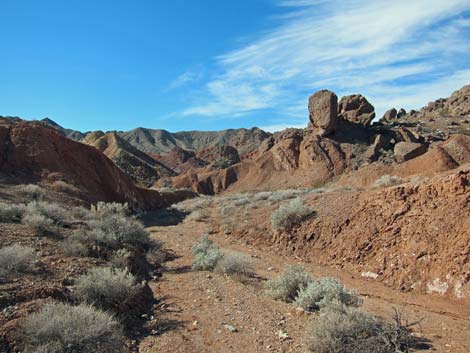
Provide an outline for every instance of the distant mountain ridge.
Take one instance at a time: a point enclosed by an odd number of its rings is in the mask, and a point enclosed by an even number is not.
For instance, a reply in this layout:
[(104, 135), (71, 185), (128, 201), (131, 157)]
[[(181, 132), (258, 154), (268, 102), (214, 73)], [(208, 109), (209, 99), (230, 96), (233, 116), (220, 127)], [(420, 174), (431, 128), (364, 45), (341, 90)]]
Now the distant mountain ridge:
[[(203, 149), (225, 145), (229, 145), (237, 149), (238, 153), (242, 155), (248, 154), (256, 151), (261, 143), (272, 136), (272, 134), (255, 127), (249, 129), (245, 128), (220, 130), (221, 131), (183, 131), (172, 133), (166, 130), (139, 127), (129, 131), (116, 131), (116, 134), (125, 140), (133, 146), (146, 153), (157, 155), (170, 153), (176, 146), (189, 151), (198, 151)], [(40, 121), (58, 130), (62, 135), (81, 142), (86, 136), (94, 132), (82, 132), (75, 130), (65, 128), (48, 118), (45, 118)]]

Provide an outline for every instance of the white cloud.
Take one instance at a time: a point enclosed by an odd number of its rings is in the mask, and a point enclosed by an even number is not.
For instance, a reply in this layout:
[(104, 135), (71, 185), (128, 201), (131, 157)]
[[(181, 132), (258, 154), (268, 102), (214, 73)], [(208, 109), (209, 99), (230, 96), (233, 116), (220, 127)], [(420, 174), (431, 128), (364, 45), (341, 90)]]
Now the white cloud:
[(166, 90), (168, 91), (171, 90), (182, 87), (190, 83), (198, 80), (202, 78), (202, 76), (199, 72), (187, 71), (186, 71), (171, 82), (168, 85)]
[(237, 116), (260, 110), (276, 111), (278, 115), (292, 116), (296, 114), (306, 114), (307, 95), (318, 89), (325, 88), (335, 90), (338, 94), (363, 93), (377, 106), (378, 110), (390, 107), (392, 102), (398, 106), (423, 105), (434, 97), (446, 95), (451, 91), (470, 81), (468, 55), (470, 51), (469, 38), (469, 19), (460, 16), (468, 7), (468, 0), (394, 0), (343, 0), (283, 0), (278, 4), (288, 9), (287, 13), (279, 17), (274, 28), (241, 48), (221, 55), (216, 59), (219, 73), (203, 86), (203, 94), (197, 102), (184, 110), (183, 115), (224, 116)]

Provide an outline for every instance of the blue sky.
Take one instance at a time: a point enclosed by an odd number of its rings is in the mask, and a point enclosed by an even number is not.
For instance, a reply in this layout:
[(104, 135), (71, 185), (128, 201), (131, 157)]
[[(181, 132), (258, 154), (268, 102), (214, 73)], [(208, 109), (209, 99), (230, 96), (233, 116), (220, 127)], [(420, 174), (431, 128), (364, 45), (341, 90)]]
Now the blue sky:
[(157, 0), (124, 1), (120, 0), (0, 0), (0, 115), (12, 115), (30, 119), (49, 117), (64, 126), (80, 130), (128, 130), (139, 126), (171, 130), (206, 130), (258, 126), (274, 131), (289, 126), (306, 126), (308, 118), (307, 97), (315, 91), (326, 87), (339, 95), (362, 93), (375, 105), (378, 116), (391, 107), (419, 108), (431, 100), (448, 95), (470, 81), (470, 0), (374, 0)]

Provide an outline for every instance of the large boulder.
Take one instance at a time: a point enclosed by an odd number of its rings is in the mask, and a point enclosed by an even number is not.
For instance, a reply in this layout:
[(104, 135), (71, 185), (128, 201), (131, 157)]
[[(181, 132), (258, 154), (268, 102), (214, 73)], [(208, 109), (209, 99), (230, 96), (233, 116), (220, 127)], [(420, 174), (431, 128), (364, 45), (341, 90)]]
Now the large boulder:
[(381, 120), (382, 121), (387, 122), (391, 122), (396, 119), (397, 115), (397, 110), (394, 108), (387, 110), (384, 114)]
[(338, 109), (339, 120), (340, 119), (353, 123), (365, 126), (371, 125), (370, 124), (375, 117), (375, 113), (373, 105), (369, 103), (365, 97), (359, 94), (353, 94), (355, 95), (343, 96), (339, 102)]
[(320, 90), (309, 97), (309, 102), (308, 106), (309, 112), (309, 118), (314, 131), (317, 135), (326, 135), (332, 133), (336, 129), (337, 123), (338, 99), (335, 93), (327, 90)]
[(397, 162), (403, 162), (414, 158), (419, 156), (423, 154), (427, 151), (427, 147), (424, 144), (411, 142), (398, 142), (394, 147), (394, 156)]

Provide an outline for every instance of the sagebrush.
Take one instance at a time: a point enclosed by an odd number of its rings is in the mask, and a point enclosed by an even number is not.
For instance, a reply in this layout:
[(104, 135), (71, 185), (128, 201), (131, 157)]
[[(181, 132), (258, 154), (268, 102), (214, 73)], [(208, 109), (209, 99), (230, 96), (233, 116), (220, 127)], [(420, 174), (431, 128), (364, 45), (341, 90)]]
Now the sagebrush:
[(359, 306), (362, 302), (360, 298), (354, 290), (347, 290), (336, 278), (322, 278), (310, 281), (306, 287), (301, 287), (295, 300), (296, 305), (307, 311), (314, 311), (327, 306), (334, 302), (338, 302), (347, 306)]
[(301, 266), (295, 265), (291, 266), (287, 266), (283, 271), (279, 277), (266, 281), (266, 294), (276, 299), (288, 302), (293, 302), (296, 298), (301, 288), (305, 288), (312, 279), (308, 272)]
[(255, 273), (253, 265), (251, 259), (247, 255), (233, 252), (233, 253), (224, 254), (222, 258), (218, 262), (216, 268), (219, 272), (232, 276), (241, 277), (252, 277)]
[(410, 352), (415, 340), (410, 329), (415, 323), (407, 324), (403, 325), (400, 315), (397, 312), (393, 323), (389, 323), (357, 309), (339, 305), (332, 309), (327, 309), (323, 311), (319, 317), (315, 319), (307, 329), (304, 336), (304, 341), (307, 349), (312, 352), (345, 353), (405, 353)]
[(18, 244), (12, 244), (14, 245), (7, 246), (0, 248), (0, 275), (5, 276), (7, 275), (24, 273), (32, 270), (34, 264), (36, 260), (36, 251), (31, 248), (26, 246), (22, 246)]
[(271, 226), (274, 231), (287, 231), (300, 224), (301, 222), (314, 215), (314, 210), (304, 204), (302, 200), (300, 198), (293, 200), (286, 204), (281, 205), (278, 209), (273, 212), (271, 216)]
[(21, 322), (17, 334), (18, 340), (25, 353), (115, 353), (124, 352), (125, 341), (121, 325), (112, 315), (85, 304), (74, 306), (62, 303), (52, 303), (44, 306), (39, 312), (31, 314)]
[(135, 277), (125, 269), (106, 267), (97, 267), (92, 269), (86, 274), (79, 277), (76, 282), (73, 292), (73, 297), (79, 301), (84, 303), (91, 304), (99, 308), (106, 310), (113, 310), (119, 313), (121, 307), (125, 306), (125, 303), (132, 300), (142, 289), (142, 285), (137, 283)]

